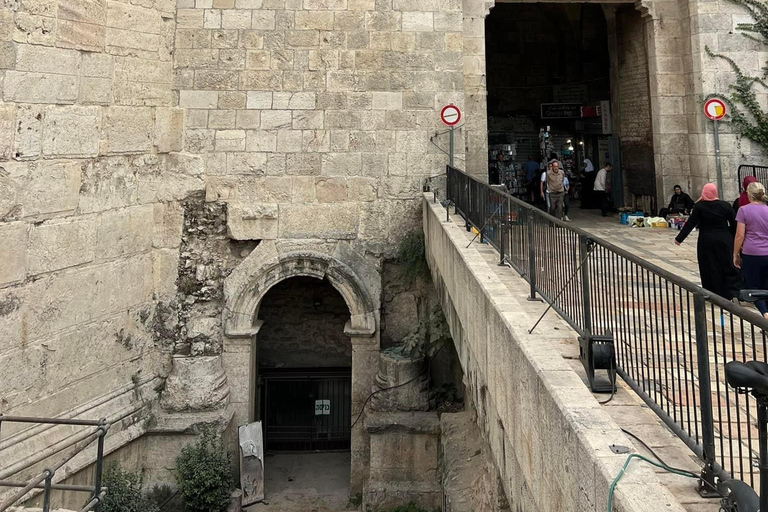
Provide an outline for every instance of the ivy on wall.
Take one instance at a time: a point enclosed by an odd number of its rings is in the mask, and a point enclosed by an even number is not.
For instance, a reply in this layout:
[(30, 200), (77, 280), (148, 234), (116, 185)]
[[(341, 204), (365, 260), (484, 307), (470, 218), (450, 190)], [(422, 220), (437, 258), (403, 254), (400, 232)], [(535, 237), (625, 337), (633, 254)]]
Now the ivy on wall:
[[(725, 55), (712, 52), (709, 47), (705, 45), (705, 50), (710, 57), (721, 59), (727, 62), (736, 76), (736, 81), (729, 86), (729, 92), (723, 98), (729, 109), (729, 117), (727, 121), (733, 126), (737, 134), (755, 142), (768, 152), (768, 114), (761, 108), (757, 96), (757, 87), (760, 86), (768, 91), (768, 85), (765, 80), (768, 76), (768, 67), (764, 67), (762, 75), (758, 77), (745, 74), (734, 60)], [(727, 0), (743, 7), (752, 15), (754, 22), (738, 24), (736, 28), (746, 38), (768, 46), (768, 5), (758, 0)]]

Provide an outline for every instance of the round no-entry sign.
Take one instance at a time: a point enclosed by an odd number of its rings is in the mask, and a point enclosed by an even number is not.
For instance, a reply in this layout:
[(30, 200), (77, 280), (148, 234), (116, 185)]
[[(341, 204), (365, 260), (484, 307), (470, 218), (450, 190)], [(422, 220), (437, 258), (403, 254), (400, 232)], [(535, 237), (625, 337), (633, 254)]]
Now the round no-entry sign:
[(459, 108), (452, 104), (444, 107), (441, 112), (440, 116), (443, 123), (449, 126), (455, 126), (460, 122), (461, 118), (461, 112)]
[(727, 111), (725, 103), (721, 100), (716, 98), (712, 98), (707, 101), (704, 106), (704, 110), (705, 114), (709, 119), (714, 120), (719, 120), (725, 117)]

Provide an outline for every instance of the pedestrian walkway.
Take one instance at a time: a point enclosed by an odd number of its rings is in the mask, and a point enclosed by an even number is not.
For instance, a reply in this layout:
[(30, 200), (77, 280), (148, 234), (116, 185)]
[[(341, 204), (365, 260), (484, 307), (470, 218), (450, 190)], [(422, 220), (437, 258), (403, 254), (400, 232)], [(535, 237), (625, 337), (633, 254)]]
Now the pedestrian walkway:
[(582, 229), (616, 245), (685, 279), (700, 285), (700, 278), (696, 254), (696, 247), (698, 239), (698, 231), (692, 232), (681, 246), (676, 246), (674, 240), (680, 231), (675, 229), (665, 228), (635, 228), (620, 224), (618, 214), (602, 217), (599, 210), (584, 210), (572, 207), (569, 213), (573, 226)]
[[(595, 394), (595, 398), (604, 404), (605, 409), (617, 424), (631, 437), (636, 436), (633, 440), (635, 451), (652, 459), (658, 456), (668, 465), (698, 474), (701, 470), (701, 463), (680, 439), (669, 430), (657, 416), (625, 382), (617, 380), (617, 393), (612, 397), (605, 394)], [(553, 311), (549, 311), (544, 321), (537, 328), (535, 333), (546, 338), (588, 386), (588, 379), (579, 358), (579, 345), (576, 335), (568, 324)], [(715, 512), (719, 510), (719, 499), (703, 499), (695, 489), (696, 481), (690, 478), (673, 475), (659, 469), (659, 479), (689, 512)], [(478, 243), (475, 248), (483, 255), (502, 283), (516, 296), (527, 297), (529, 284), (508, 266), (498, 266), (498, 254), (490, 245)], [(583, 227), (596, 235), (619, 238), (623, 234), (597, 213), (596, 219), (590, 218), (594, 215), (590, 212), (576, 215)], [(546, 310), (547, 304), (543, 302), (521, 300), (520, 304), (529, 316), (536, 319)], [(453, 215), (451, 220), (463, 226), (463, 218)], [(653, 234), (659, 244), (664, 242), (658, 235)], [(471, 240), (473, 235), (467, 232), (467, 241)], [(666, 235), (672, 238), (671, 231)], [(649, 446), (656, 455), (650, 452)], [(610, 240), (618, 245), (618, 241)]]

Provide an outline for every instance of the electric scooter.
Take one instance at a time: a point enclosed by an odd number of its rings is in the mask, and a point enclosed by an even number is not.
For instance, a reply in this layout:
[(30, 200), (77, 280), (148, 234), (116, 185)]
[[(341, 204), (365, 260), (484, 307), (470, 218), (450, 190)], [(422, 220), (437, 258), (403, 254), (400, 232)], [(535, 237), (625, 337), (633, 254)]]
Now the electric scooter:
[[(757, 400), (757, 417), (759, 437), (759, 453), (760, 493), (759, 498), (752, 487), (740, 480), (731, 479), (722, 481), (718, 486), (723, 497), (721, 503), (721, 509), (726, 512), (753, 512), (768, 511), (768, 364), (760, 361), (750, 361), (746, 363), (731, 361), (725, 365), (725, 374), (727, 383), (733, 387), (740, 393), (749, 393)], [(768, 291), (756, 290), (743, 290), (739, 297), (742, 301), (753, 302), (760, 300), (768, 299)]]

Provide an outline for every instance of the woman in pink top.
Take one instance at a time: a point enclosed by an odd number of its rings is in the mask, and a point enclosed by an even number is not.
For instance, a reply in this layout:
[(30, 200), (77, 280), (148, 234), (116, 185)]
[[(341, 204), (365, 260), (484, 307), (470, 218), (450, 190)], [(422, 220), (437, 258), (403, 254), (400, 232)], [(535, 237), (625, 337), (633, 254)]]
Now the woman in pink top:
[[(733, 260), (735, 266), (742, 269), (747, 285), (750, 289), (768, 289), (768, 205), (764, 203), (765, 191), (764, 186), (757, 182), (748, 184), (747, 191), (749, 203), (739, 208), (736, 218), (738, 223), (734, 246)], [(756, 302), (757, 307), (764, 317), (768, 319), (768, 305), (765, 300)]]

